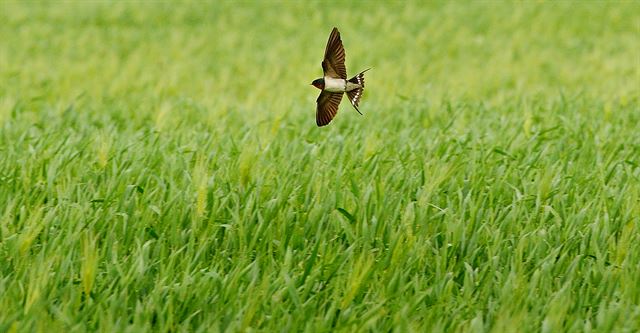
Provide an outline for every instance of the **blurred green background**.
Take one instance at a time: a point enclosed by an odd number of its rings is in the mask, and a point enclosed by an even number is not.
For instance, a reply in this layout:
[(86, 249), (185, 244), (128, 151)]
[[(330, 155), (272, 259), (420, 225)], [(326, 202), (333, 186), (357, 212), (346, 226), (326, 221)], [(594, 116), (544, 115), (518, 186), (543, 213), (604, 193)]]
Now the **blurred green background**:
[[(29, 2), (1, 1), (0, 6), (0, 331), (399, 331), (547, 332), (632, 331), (640, 330), (640, 238), (640, 90), (640, 5), (633, 1), (597, 2), (266, 2), (218, 2), (74, 1)], [(345, 101), (329, 127), (315, 127), (315, 100), (319, 92), (308, 84), (322, 73), (320, 65), (328, 35), (334, 25), (341, 30), (349, 75), (370, 67), (360, 117)]]
[(598, 2), (582, 4), (576, 2), (503, 4), (499, 2), (423, 3), (389, 3), (370, 2), (347, 4), (336, 2), (301, 4), (290, 2), (274, 2), (261, 5), (247, 2), (209, 4), (197, 2), (182, 4), (164, 3), (92, 2), (56, 2), (43, 4), (3, 2), (2, 37), (3, 118), (9, 113), (15, 101), (39, 97), (46, 104), (73, 103), (83, 95), (85, 103), (96, 104), (113, 99), (136, 104), (137, 115), (152, 114), (161, 102), (187, 99), (204, 108), (213, 109), (206, 118), (217, 118), (218, 113), (238, 113), (249, 119), (313, 117), (313, 93), (305, 85), (321, 74), (320, 64), (328, 33), (333, 26), (340, 27), (346, 47), (348, 72), (353, 73), (370, 66), (369, 108), (396, 106), (404, 100), (427, 101), (462, 97), (488, 102), (530, 97), (542, 94), (584, 94), (614, 101), (637, 98), (638, 71), (638, 5), (633, 2)]

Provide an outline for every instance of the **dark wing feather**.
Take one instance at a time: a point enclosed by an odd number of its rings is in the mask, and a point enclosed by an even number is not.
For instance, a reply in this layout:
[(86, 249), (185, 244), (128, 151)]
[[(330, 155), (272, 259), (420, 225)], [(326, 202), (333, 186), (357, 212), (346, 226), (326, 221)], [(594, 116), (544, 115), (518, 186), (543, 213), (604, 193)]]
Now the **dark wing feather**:
[(316, 124), (320, 127), (329, 124), (334, 117), (337, 113), (339, 104), (340, 104), (343, 94), (343, 92), (337, 93), (322, 91), (317, 100)]
[(329, 37), (326, 48), (324, 59), (322, 64), (324, 75), (329, 77), (346, 79), (347, 77), (345, 62), (345, 52), (338, 29), (334, 27)]

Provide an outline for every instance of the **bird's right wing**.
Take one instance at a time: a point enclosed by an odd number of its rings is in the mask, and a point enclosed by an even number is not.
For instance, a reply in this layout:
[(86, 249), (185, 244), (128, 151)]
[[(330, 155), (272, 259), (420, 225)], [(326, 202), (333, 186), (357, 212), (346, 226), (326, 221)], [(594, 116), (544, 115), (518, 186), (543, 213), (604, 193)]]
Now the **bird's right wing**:
[(343, 94), (342, 92), (338, 93), (322, 91), (317, 100), (316, 124), (320, 127), (329, 124), (334, 117), (337, 113), (339, 104), (340, 104)]

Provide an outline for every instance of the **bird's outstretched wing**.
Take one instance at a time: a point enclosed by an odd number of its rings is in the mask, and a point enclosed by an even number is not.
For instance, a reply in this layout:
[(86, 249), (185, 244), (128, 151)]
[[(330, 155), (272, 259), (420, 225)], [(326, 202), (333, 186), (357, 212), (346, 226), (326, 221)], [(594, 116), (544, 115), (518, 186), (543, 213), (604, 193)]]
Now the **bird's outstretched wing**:
[(322, 64), (324, 75), (329, 77), (346, 79), (347, 77), (345, 62), (345, 52), (338, 29), (334, 27), (329, 37), (326, 48), (324, 59)]
[(337, 113), (339, 104), (340, 104), (343, 94), (343, 92), (337, 93), (322, 91), (317, 100), (316, 124), (320, 127), (329, 124), (334, 117)]

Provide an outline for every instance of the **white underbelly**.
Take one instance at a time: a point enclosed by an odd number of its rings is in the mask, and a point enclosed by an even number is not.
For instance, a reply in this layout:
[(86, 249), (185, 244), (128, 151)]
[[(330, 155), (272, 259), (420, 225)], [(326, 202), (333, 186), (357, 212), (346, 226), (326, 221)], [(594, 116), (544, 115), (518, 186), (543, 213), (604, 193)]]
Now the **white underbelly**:
[(324, 77), (325, 85), (324, 89), (325, 91), (334, 92), (344, 92), (346, 89), (346, 80), (342, 79), (337, 79), (329, 77)]

